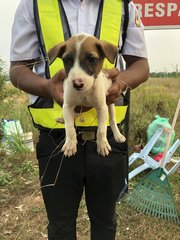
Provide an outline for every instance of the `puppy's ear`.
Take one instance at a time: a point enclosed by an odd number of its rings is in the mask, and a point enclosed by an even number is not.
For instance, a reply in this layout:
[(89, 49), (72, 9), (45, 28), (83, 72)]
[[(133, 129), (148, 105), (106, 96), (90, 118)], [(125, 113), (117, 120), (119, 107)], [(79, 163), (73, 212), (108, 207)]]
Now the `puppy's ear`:
[(57, 57), (62, 58), (63, 53), (64, 54), (66, 47), (66, 43), (61, 43), (57, 45), (52, 48), (48, 51), (49, 64), (51, 65)]
[(113, 64), (117, 56), (118, 52), (118, 48), (112, 44), (105, 41), (99, 40), (97, 44), (97, 47), (101, 52), (104, 56), (104, 57), (108, 59), (109, 62)]

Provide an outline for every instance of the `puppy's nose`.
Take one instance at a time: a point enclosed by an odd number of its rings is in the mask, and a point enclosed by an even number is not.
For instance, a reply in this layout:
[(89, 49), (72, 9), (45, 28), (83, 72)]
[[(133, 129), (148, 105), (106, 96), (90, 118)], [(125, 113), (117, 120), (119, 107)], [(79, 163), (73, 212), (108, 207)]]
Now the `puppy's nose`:
[(84, 85), (83, 80), (81, 79), (76, 79), (74, 80), (73, 81), (73, 87), (80, 90)]

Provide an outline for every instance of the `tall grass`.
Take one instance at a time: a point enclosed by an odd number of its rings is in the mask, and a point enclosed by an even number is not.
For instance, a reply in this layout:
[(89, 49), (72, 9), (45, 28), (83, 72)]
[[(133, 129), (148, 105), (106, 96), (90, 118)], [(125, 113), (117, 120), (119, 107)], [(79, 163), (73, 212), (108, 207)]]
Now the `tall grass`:
[(9, 83), (6, 87), (5, 85), (6, 90), (5, 92), (5, 96), (3, 99), (0, 109), (0, 116), (1, 120), (3, 118), (9, 120), (19, 120), (22, 126), (24, 132), (28, 132), (32, 131), (34, 134), (36, 131), (33, 126), (31, 118), (27, 107), (29, 100), (28, 94), (27, 94), (20, 90), (15, 88), (10, 84)]
[[(28, 95), (20, 90), (15, 88), (9, 83), (4, 85), (4, 89), (2, 98), (2, 103), (0, 107), (0, 120), (4, 119), (9, 120), (19, 120), (20, 123), (22, 127), (24, 133), (33, 132), (33, 135), (36, 140), (37, 133), (36, 129), (33, 126), (31, 118), (27, 108), (28, 102)], [(22, 135), (16, 131), (17, 133), (12, 134), (8, 136), (3, 136), (3, 126), (4, 125), (0, 124), (0, 149), (9, 153), (10, 154), (14, 154), (18, 156), (22, 159), (26, 157), (26, 155), (28, 155), (30, 151), (27, 146), (26, 141), (26, 139), (23, 139)]]

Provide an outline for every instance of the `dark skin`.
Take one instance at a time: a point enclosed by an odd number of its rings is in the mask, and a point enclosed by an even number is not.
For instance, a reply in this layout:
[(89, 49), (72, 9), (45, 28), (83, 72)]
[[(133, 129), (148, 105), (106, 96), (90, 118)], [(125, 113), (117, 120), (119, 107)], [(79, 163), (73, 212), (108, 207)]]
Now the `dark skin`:
[[(10, 71), (10, 79), (13, 85), (18, 88), (30, 94), (43, 97), (51, 98), (55, 100), (58, 104), (62, 106), (63, 102), (63, 82), (66, 77), (66, 73), (62, 68), (57, 74), (47, 81), (47, 80), (35, 74), (32, 70), (34, 63), (38, 61), (37, 59), (35, 60), (23, 61), (15, 62), (11, 62)], [(120, 71), (116, 68), (111, 69), (109, 70), (105, 70), (106, 74), (114, 83), (110, 89), (109, 88), (107, 99), (107, 103), (115, 103), (117, 99), (121, 92), (127, 88), (127, 84), (132, 90), (147, 80), (149, 75), (149, 67), (147, 59), (133, 56), (125, 55), (124, 59), (126, 63), (127, 69), (123, 71)]]

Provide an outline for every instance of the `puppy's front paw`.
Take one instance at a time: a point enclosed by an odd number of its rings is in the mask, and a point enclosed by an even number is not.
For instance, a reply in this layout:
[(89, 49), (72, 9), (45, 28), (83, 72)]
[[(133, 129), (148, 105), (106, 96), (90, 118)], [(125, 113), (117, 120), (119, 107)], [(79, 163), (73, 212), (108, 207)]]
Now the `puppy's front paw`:
[(111, 147), (108, 142), (107, 140), (100, 140), (102, 141), (97, 141), (97, 152), (103, 156), (104, 156), (104, 157), (109, 155), (109, 151), (111, 151)]
[(68, 157), (72, 156), (73, 154), (74, 156), (77, 151), (77, 146), (76, 148), (77, 142), (77, 140), (73, 140), (75, 141), (66, 141), (61, 150), (62, 151), (64, 151), (64, 155)]

